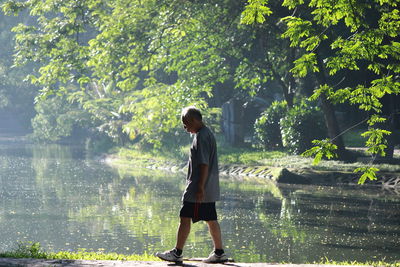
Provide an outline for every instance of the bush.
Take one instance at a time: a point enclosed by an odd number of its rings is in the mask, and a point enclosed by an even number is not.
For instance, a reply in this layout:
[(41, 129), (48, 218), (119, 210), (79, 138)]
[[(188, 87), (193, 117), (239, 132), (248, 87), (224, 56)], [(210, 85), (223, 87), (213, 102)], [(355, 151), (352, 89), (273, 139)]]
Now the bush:
[(305, 102), (300, 103), (302, 104), (295, 106), (287, 112), (286, 116), (282, 118), (280, 122), (283, 146), (287, 148), (291, 153), (300, 154), (312, 147), (312, 141), (316, 139), (322, 139), (326, 137), (327, 133), (326, 127), (324, 123), (323, 115), (320, 109)]
[(287, 105), (286, 101), (274, 101), (271, 106), (267, 108), (255, 122), (254, 127), (255, 133), (254, 137), (256, 146), (265, 150), (282, 148), (282, 139), (280, 127), (280, 120), (286, 115), (287, 111)]
[(35, 109), (37, 113), (35, 117), (31, 120), (33, 131), (31, 137), (33, 140), (41, 142), (56, 142), (71, 136), (76, 129), (84, 129), (91, 125), (91, 121), (89, 115), (84, 111), (80, 109), (73, 104), (68, 103), (62, 96), (56, 96), (39, 102), (36, 104)]

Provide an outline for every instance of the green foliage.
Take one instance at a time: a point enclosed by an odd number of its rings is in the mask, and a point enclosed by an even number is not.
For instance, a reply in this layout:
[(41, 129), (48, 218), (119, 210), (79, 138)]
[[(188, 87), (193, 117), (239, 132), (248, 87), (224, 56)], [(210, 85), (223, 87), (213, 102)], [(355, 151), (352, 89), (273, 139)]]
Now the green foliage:
[(241, 23), (244, 24), (264, 23), (266, 19), (265, 17), (269, 17), (272, 13), (271, 9), (267, 6), (268, 2), (268, 0), (248, 0), (248, 3), (244, 10), (242, 14)]
[(287, 105), (286, 101), (275, 101), (267, 108), (255, 122), (254, 127), (256, 147), (262, 148), (263, 150), (282, 148), (282, 140), (280, 124), (280, 120), (286, 115), (287, 111)]
[[(84, 116), (92, 118), (91, 129), (106, 134), (121, 144), (127, 143), (128, 139), (160, 147), (169, 139), (181, 134), (179, 114), (182, 106), (195, 105), (204, 110), (229, 99), (233, 96), (266, 95), (267, 81), (274, 80), (289, 95), (294, 96), (296, 85), (303, 84), (300, 78), (313, 75), (318, 77), (314, 100), (320, 96), (327, 97), (332, 103), (350, 103), (358, 106), (363, 110), (379, 114), (369, 120), (370, 126), (385, 119), (381, 114), (381, 100), (386, 95), (399, 93), (400, 52), (398, 38), (400, 15), (395, 2), (387, 1), (319, 1), (285, 0), (282, 4), (265, 0), (249, 0), (246, 5), (241, 1), (226, 0), (194, 1), (145, 1), (131, 0), (111, 1), (99, 0), (77, 1), (73, 0), (23, 1), (9, 1), (2, 3), (3, 11), (8, 14), (15, 14), (24, 10), (36, 20), (29, 24), (20, 24), (12, 29), (15, 33), (15, 64), (18, 66), (33, 62), (38, 63), (38, 71), (28, 76), (30, 82), (41, 88), (38, 101), (55, 94), (64, 95), (72, 104), (63, 113), (74, 118), (74, 104), (85, 110)], [(35, 127), (44, 127), (44, 132), (55, 139), (70, 132), (71, 126), (66, 126), (52, 132), (44, 117), (40, 114)], [(371, 82), (359, 79), (355, 85), (341, 87), (334, 82), (343, 75), (351, 76), (364, 70), (362, 77), (371, 76)], [(260, 24), (251, 28), (246, 24)], [(377, 140), (373, 138), (368, 145)], [(282, 6), (296, 11), (286, 10)]]
[(68, 94), (67, 101), (75, 104), (81, 107), (82, 112), (91, 118), (92, 124), (90, 129), (93, 133), (104, 134), (114, 141), (117, 144), (122, 144), (126, 142), (127, 138), (123, 131), (123, 127), (127, 118), (118, 110), (121, 104), (121, 100), (113, 97), (114, 93), (112, 89), (114, 85), (111, 83), (106, 85), (92, 82), (86, 86), (86, 91), (72, 91)]
[(146, 261), (160, 261), (156, 256), (146, 254), (142, 255), (126, 255), (114, 253), (90, 252), (82, 249), (77, 252), (62, 251), (54, 253), (52, 252), (47, 252), (42, 249), (39, 242), (19, 242), (16, 249), (13, 251), (0, 253), (0, 257), (15, 258), (24, 258), (47, 259), (58, 259), (81, 260), (113, 260)]
[[(294, 47), (298, 46), (305, 49), (307, 51), (312, 51), (316, 49), (320, 44), (324, 40), (328, 38), (325, 34), (315, 34), (315, 30), (311, 21), (302, 19), (297, 17), (288, 16), (283, 18), (282, 17), (282, 21), (286, 23), (288, 28), (282, 35), (283, 38), (287, 38), (291, 40), (290, 46)], [(297, 63), (299, 64), (294, 65), (301, 65), (301, 63)]]
[[(154, 165), (158, 166), (173, 165), (180, 165), (187, 161), (188, 152), (190, 148), (190, 139), (188, 138), (183, 142), (171, 142), (167, 144), (160, 149), (157, 150), (145, 149), (142, 145), (138, 144), (133, 145), (128, 148), (119, 148), (117, 157), (120, 159), (125, 159), (127, 164), (134, 166), (145, 166)], [(262, 164), (266, 160), (278, 159), (288, 155), (286, 152), (278, 151), (262, 151), (250, 148), (245, 148), (233, 147), (223, 142), (220, 135), (216, 135), (217, 139), (219, 162), (221, 165), (232, 164), (257, 165)]]
[[(12, 257), (21, 258), (45, 258), (46, 254), (42, 249), (39, 242), (18, 242), (17, 247), (14, 252), (10, 253)], [(5, 256), (4, 253), (3, 256)]]
[[(175, 134), (180, 126), (180, 109), (187, 105), (195, 105), (204, 110), (208, 108), (207, 100), (213, 96), (214, 85), (222, 83), (230, 77), (229, 68), (226, 63), (226, 55), (216, 49), (225, 47), (229, 45), (224, 34), (232, 34), (233, 29), (226, 30), (229, 24), (219, 20), (230, 5), (223, 2), (223, 9), (215, 8), (219, 1), (207, 4), (186, 2), (182, 5), (174, 1), (134, 1), (126, 0), (110, 2), (102, 0), (80, 1), (69, 0), (60, 2), (55, 0), (51, 0), (46, 3), (27, 1), (20, 5), (12, 1), (5, 2), (2, 7), (6, 13), (11, 14), (25, 9), (37, 18), (37, 22), (30, 25), (20, 24), (13, 29), (16, 34), (16, 46), (15, 63), (20, 66), (32, 62), (37, 62), (40, 66), (38, 73), (29, 75), (30, 82), (43, 88), (36, 100), (41, 101), (54, 94), (64, 94), (70, 102), (76, 102), (96, 120), (94, 129), (106, 133), (113, 139), (125, 144), (127, 138), (152, 144), (158, 148), (167, 139)], [(218, 29), (218, 32), (203, 31), (204, 27)], [(236, 10), (236, 18), (240, 17), (240, 10)], [(80, 90), (70, 89), (80, 86)], [(221, 28), (215, 26), (217, 22)]]
[(366, 167), (360, 167), (355, 169), (354, 172), (357, 173), (361, 172), (362, 174), (358, 182), (358, 184), (364, 184), (367, 179), (371, 180), (377, 180), (376, 173), (380, 170), (377, 168), (368, 166)]
[(313, 140), (312, 143), (314, 146), (311, 148), (302, 153), (303, 156), (314, 157), (313, 164), (314, 165), (316, 165), (320, 163), (321, 159), (325, 157), (325, 158), (330, 159), (337, 157), (336, 153), (334, 152), (337, 148), (336, 144), (332, 144), (330, 139), (325, 139), (323, 140)]
[(319, 72), (319, 68), (315, 65), (317, 65), (316, 54), (314, 53), (307, 53), (309, 54), (305, 54), (294, 62), (295, 66), (291, 69), (291, 72), (298, 77), (304, 77), (310, 72)]
[(372, 154), (375, 155), (385, 156), (385, 150), (387, 142), (387, 141), (384, 137), (384, 135), (389, 135), (392, 133), (389, 131), (375, 128), (371, 128), (365, 132), (360, 135), (363, 137), (368, 137), (368, 141), (367, 139), (366, 144), (368, 146), (368, 150), (367, 151)]
[(367, 262), (347, 261), (339, 262), (334, 260), (330, 260), (327, 258), (322, 258), (321, 261), (317, 262), (313, 262), (313, 264), (319, 264), (334, 265), (353, 266), (372, 266), (391, 267), (398, 267), (400, 266), (400, 262), (398, 261), (391, 262), (379, 261)]
[(382, 106), (381, 99), (386, 95), (395, 94), (399, 94), (400, 90), (400, 85), (391, 74), (380, 79), (372, 80), (370, 88), (363, 85), (359, 85), (353, 88), (344, 88), (334, 91), (333, 88), (326, 84), (322, 85), (316, 90), (311, 98), (315, 100), (322, 94), (326, 94), (330, 100), (336, 103), (341, 103), (348, 102), (354, 105), (358, 105), (359, 109), (366, 111), (373, 111), (368, 122), (370, 126), (374, 125), (376, 123), (384, 122), (385, 118), (380, 117), (376, 114), (382, 113)]
[(261, 163), (267, 160), (275, 159), (279, 159), (285, 156), (286, 154), (285, 152), (277, 151), (251, 151), (238, 149), (226, 148), (227, 149), (222, 149), (219, 155), (219, 161), (223, 164), (235, 164), (233, 165), (241, 164), (249, 166), (256, 165)]
[(32, 120), (32, 127), (33, 129), (32, 138), (37, 141), (58, 141), (65, 137), (71, 136), (74, 130), (79, 129), (88, 129), (92, 123), (90, 118), (87, 113), (78, 108), (76, 105), (66, 103), (65, 98), (58, 96), (47, 99), (38, 103), (35, 107), (37, 114)]
[(286, 116), (282, 118), (280, 122), (283, 145), (291, 152), (295, 154), (300, 154), (310, 148), (313, 140), (318, 138), (322, 138), (326, 136), (326, 130), (322, 114), (319, 108), (311, 105), (303, 101), (301, 104), (295, 106), (287, 112)]
[[(232, 97), (264, 94), (266, 82), (273, 79), (280, 81), (289, 89), (288, 82), (283, 78), (287, 73), (289, 64), (285, 46), (281, 46), (277, 26), (278, 16), (273, 13), (266, 0), (251, 0), (246, 7), (242, 1), (223, 0), (213, 0), (205, 2), (191, 1), (133, 1), (129, 0), (113, 1), (98, 0), (82, 1), (68, 0), (64, 1), (50, 0), (45, 2), (31, 1), (16, 2), (9, 0), (2, 5), (5, 14), (14, 14), (26, 9), (37, 20), (29, 25), (21, 24), (14, 28), (16, 44), (15, 62), (18, 66), (33, 62), (39, 65), (38, 72), (29, 75), (29, 81), (42, 88), (37, 101), (55, 94), (65, 95), (70, 102), (78, 103), (96, 121), (93, 130), (101, 131), (120, 143), (127, 143), (128, 139), (160, 147), (180, 130), (179, 114), (182, 106), (195, 105), (207, 112), (208, 107), (226, 101)], [(259, 30), (254, 27), (245, 27), (239, 23), (264, 23), (274, 32), (267, 35), (273, 37), (272, 41), (261, 40)], [(268, 44), (268, 49), (259, 43)]]
[(203, 111), (203, 121), (205, 121), (206, 125), (211, 128), (214, 134), (220, 134), (221, 132), (221, 124), (222, 112), (222, 108), (209, 108)]
[[(387, 95), (398, 95), (400, 82), (397, 77), (400, 72), (400, 54), (398, 36), (400, 29), (400, 19), (397, 1), (343, 1), (335, 2), (324, 0), (306, 2), (293, 0), (287, 0), (282, 4), (291, 9), (301, 8), (303, 12), (294, 12), (293, 15), (282, 19), (288, 27), (282, 36), (289, 39), (292, 46), (306, 49), (296, 61), (291, 71), (299, 77), (304, 77), (310, 73), (320, 72), (322, 66), (329, 75), (337, 78), (352, 73), (362, 72), (364, 76), (371, 76), (371, 81), (360, 81), (356, 86), (341, 88), (325, 82), (330, 80), (326, 76), (320, 80), (319, 88), (313, 93), (312, 100), (324, 96), (334, 103), (349, 103), (357, 106), (362, 110), (370, 112), (371, 117), (368, 123), (371, 127), (362, 137), (370, 137), (366, 142), (369, 153), (383, 155), (386, 144), (383, 137), (390, 132), (372, 128), (374, 124), (387, 120), (384, 116), (379, 116), (382, 111), (382, 98)], [(317, 157), (314, 162), (318, 162), (321, 154), (317, 152), (324, 147), (318, 146), (312, 151), (308, 151), (307, 155), (314, 153)], [(362, 179), (374, 177), (374, 169), (366, 169)]]
[[(130, 97), (125, 98), (126, 104), (121, 105), (119, 112), (132, 114), (133, 119), (124, 125), (124, 130), (131, 138), (135, 138), (138, 135), (143, 136), (149, 142), (157, 147), (161, 147), (162, 136), (181, 130), (181, 124), (180, 115), (182, 107), (195, 104), (199, 108), (202, 110), (206, 110), (207, 104), (203, 101), (199, 100), (195, 102), (187, 102), (192, 99), (187, 99), (181, 92), (180, 90), (190, 93), (190, 88), (183, 86), (178, 89), (175, 85), (169, 86), (158, 84), (152, 88), (144, 89), (135, 93)], [(154, 89), (158, 86), (162, 86), (164, 90)]]

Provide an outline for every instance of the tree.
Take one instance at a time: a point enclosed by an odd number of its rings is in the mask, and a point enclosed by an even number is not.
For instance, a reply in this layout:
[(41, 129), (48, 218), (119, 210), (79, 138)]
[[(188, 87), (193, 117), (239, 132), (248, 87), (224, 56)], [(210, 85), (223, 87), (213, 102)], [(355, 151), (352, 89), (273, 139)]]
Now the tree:
[[(339, 137), (340, 131), (333, 107), (329, 101), (327, 100), (325, 96), (321, 95), (320, 100), (325, 117), (325, 121), (328, 131), (329, 136), (333, 139), (339, 149), (339, 156), (342, 158), (346, 158), (346, 154), (344, 144), (340, 136)], [(284, 7), (279, 5), (280, 9), (276, 8), (276, 7), (268, 12), (264, 11), (266, 7), (271, 5), (266, 0), (258, 1), (251, 1), (250, 0), (243, 15), (249, 18), (256, 16), (268, 16), (268, 19), (258, 19), (259, 22), (269, 21), (272, 13), (276, 10), (280, 13), (277, 18), (271, 20), (274, 21), (278, 20), (278, 21), (282, 22), (282, 18), (288, 18), (293, 17), (294, 13), (289, 17), (289, 9), (285, 12), (279, 11)], [(302, 78), (308, 74), (303, 70), (299, 70), (296, 64), (295, 57), (302, 54), (302, 50), (297, 48), (297, 43), (292, 41), (287, 45), (286, 54), (288, 54), (291, 65), (287, 66), (284, 70), (289, 73), (285, 75), (289, 77), (290, 87), (295, 83), (295, 77)], [(278, 37), (281, 44), (285, 42), (284, 38), (291, 34), (293, 30), (292, 25), (288, 25), (287, 29), (282, 28), (281, 33)], [(326, 83), (326, 79), (325, 74), (322, 72), (316, 76), (316, 80), (321, 84)], [(250, 18), (245, 22), (252, 22)], [(318, 41), (318, 36), (315, 41)], [(323, 55), (323, 52), (319, 53)], [(276, 22), (272, 24), (277, 24)]]
[[(185, 105), (196, 104), (202, 107), (208, 106), (205, 98), (211, 96), (212, 85), (224, 78), (218, 67), (222, 59), (215, 55), (214, 49), (202, 43), (194, 47), (190, 47), (200, 32), (199, 21), (184, 10), (190, 3), (179, 8), (181, 1), (126, 1), (104, 1), (100, 0), (84, 1), (63, 1), (54, 0), (45, 2), (20, 1), (22, 2), (9, 1), (3, 4), (3, 10), (9, 14), (26, 10), (38, 19), (31, 25), (21, 24), (14, 28), (16, 35), (16, 64), (21, 66), (31, 61), (41, 64), (38, 72), (29, 76), (31, 82), (42, 87), (38, 100), (47, 98), (55, 94), (65, 94), (70, 101), (79, 102), (80, 106), (100, 121), (99, 130), (102, 125), (121, 125), (124, 132), (133, 139), (139, 138), (159, 146), (163, 135), (172, 132), (180, 126), (179, 117), (180, 109)], [(198, 75), (190, 75), (190, 70), (199, 71)], [(183, 45), (178, 46), (184, 36), (187, 36)], [(177, 61), (186, 55), (189, 60)], [(167, 57), (171, 58), (166, 67)], [(205, 65), (202, 56), (207, 59)], [(200, 9), (196, 14), (203, 14)], [(194, 10), (199, 5), (193, 5)]]
[[(252, 27), (246, 26), (247, 30), (254, 31), (254, 36), (250, 41), (252, 56), (246, 61), (247, 67), (255, 70), (260, 69), (259, 73), (264, 73), (262, 77), (266, 80), (274, 80), (280, 85), (283, 96), (287, 104), (289, 109), (293, 107), (295, 94), (299, 86), (293, 75), (289, 70), (293, 67), (293, 63), (296, 53), (296, 49), (289, 46), (290, 43), (281, 37), (285, 30), (282, 23), (280, 23), (281, 18), (290, 15), (289, 11), (281, 6), (280, 2), (272, 2), (267, 7), (267, 1), (251, 0), (245, 7), (241, 17), (241, 23)], [(240, 84), (245, 84), (246, 79), (241, 78)], [(246, 58), (245, 54), (243, 57)]]
[[(16, 64), (21, 65), (31, 61), (41, 64), (37, 73), (29, 76), (31, 82), (42, 87), (39, 99), (48, 97), (55, 94), (65, 94), (70, 101), (78, 102), (82, 108), (99, 120), (100, 125), (120, 125), (125, 133), (132, 139), (140, 139), (155, 145), (161, 145), (163, 137), (173, 134), (180, 125), (179, 116), (180, 110), (184, 105), (195, 104), (201, 107), (218, 106), (236, 94), (243, 98), (265, 91), (266, 80), (276, 77), (282, 85), (289, 89), (289, 80), (281, 79), (285, 72), (281, 70), (286, 58), (278, 58), (278, 54), (283, 54), (273, 43), (268, 44), (277, 48), (268, 59), (270, 63), (264, 60), (259, 61), (259, 67), (255, 67), (250, 63), (266, 52), (263, 45), (259, 46), (260, 33), (259, 29), (249, 29), (240, 24), (241, 13), (245, 2), (228, 0), (222, 1), (216, 0), (204, 2), (171, 0), (167, 1), (148, 0), (144, 1), (130, 1), (126, 0), (112, 1), (101, 0), (79, 1), (71, 0), (65, 1), (51, 0), (46, 2), (28, 1), (9, 1), (3, 4), (3, 10), (9, 14), (26, 10), (37, 18), (35, 23), (19, 25), (13, 29), (16, 33)], [(292, 93), (288, 93), (288, 102), (292, 102)], [(270, 72), (268, 65), (274, 66)], [(275, 66), (274, 62), (281, 62)]]
[[(126, 136), (159, 146), (180, 128), (179, 114), (182, 106), (194, 104), (204, 108), (218, 106), (229, 98), (238, 96), (243, 98), (265, 94), (268, 81), (275, 79), (282, 88), (282, 94), (290, 106), (305, 76), (316, 78), (318, 88), (313, 98), (319, 97), (325, 113), (331, 139), (339, 148), (339, 155), (343, 149), (332, 105), (336, 101), (354, 102), (366, 109), (369, 100), (362, 102), (362, 87), (338, 87), (346, 84), (340, 82), (346, 71), (355, 72), (357, 64), (366, 64), (375, 75), (386, 77), (389, 83), (397, 84), (395, 75), (381, 76), (387, 73), (396, 73), (396, 41), (391, 48), (383, 46), (395, 38), (397, 14), (390, 2), (374, 2), (375, 17), (386, 16), (365, 28), (360, 22), (367, 9), (367, 5), (356, 2), (341, 2), (337, 6), (321, 0), (305, 4), (301, 1), (285, 1), (283, 6), (263, 0), (249, 0), (246, 7), (245, 1), (221, 0), (200, 1), (160, 0), (133, 1), (127, 0), (110, 1), (104, 0), (50, 0), (45, 2), (37, 1), (8, 1), (3, 4), (3, 9), (7, 14), (17, 13), (24, 9), (36, 18), (35, 22), (16, 26), (16, 65), (22, 65), (32, 61), (40, 65), (37, 72), (29, 76), (31, 82), (42, 87), (38, 100), (56, 94), (65, 95), (68, 100), (91, 115), (96, 122), (92, 129), (103, 130), (120, 140), (125, 140)], [(353, 52), (368, 42), (368, 46), (380, 47), (371, 59), (367, 53), (358, 54)], [(380, 24), (385, 24), (382, 35), (368, 29), (380, 28)], [(383, 82), (374, 79), (367, 83), (380, 87)], [(378, 45), (369, 39), (383, 39)], [(375, 116), (372, 124), (383, 119)], [(358, 9), (353, 13), (352, 8), (354, 3)], [(254, 26), (253, 22), (264, 23)], [(384, 94), (393, 93), (383, 90)]]
[[(304, 53), (295, 61), (295, 65), (291, 71), (298, 77), (303, 77), (312, 73), (318, 77), (319, 85), (314, 92), (313, 99), (320, 98), (322, 103), (349, 103), (357, 106), (362, 110), (370, 112), (368, 121), (369, 129), (362, 135), (368, 138), (366, 145), (371, 155), (384, 155), (387, 142), (385, 136), (389, 135), (390, 131), (378, 128), (379, 123), (385, 122), (388, 118), (381, 115), (382, 111), (382, 98), (387, 95), (396, 95), (400, 94), (399, 73), (400, 45), (398, 35), (400, 28), (399, 1), (374, 1), (366, 2), (362, 1), (344, 0), (334, 2), (323, 0), (314, 1), (292, 0), (285, 0), (283, 5), (293, 10), (293, 15), (281, 19), (287, 24), (287, 29), (283, 36), (291, 41), (291, 46), (300, 48)], [(372, 78), (361, 80), (354, 86), (341, 87), (341, 83), (332, 83), (344, 79), (360, 71), (365, 66)], [(329, 145), (337, 139), (337, 134), (312, 151), (319, 157), (332, 152), (327, 150), (336, 147)], [(363, 169), (359, 168), (354, 171), (364, 172), (359, 182), (364, 182), (366, 178), (376, 179), (375, 173), (377, 169), (369, 167)], [(268, 1), (259, 1), (261, 6), (266, 6)]]

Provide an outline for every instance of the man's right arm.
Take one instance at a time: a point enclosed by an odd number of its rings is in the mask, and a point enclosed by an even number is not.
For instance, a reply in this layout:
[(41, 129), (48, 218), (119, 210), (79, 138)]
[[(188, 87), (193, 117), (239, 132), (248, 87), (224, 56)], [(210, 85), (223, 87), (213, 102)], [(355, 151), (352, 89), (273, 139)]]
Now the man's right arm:
[(209, 170), (208, 165), (204, 164), (199, 164), (199, 170), (200, 174), (197, 192), (196, 195), (196, 201), (197, 203), (201, 203), (204, 199), (205, 195), (205, 184), (207, 180)]

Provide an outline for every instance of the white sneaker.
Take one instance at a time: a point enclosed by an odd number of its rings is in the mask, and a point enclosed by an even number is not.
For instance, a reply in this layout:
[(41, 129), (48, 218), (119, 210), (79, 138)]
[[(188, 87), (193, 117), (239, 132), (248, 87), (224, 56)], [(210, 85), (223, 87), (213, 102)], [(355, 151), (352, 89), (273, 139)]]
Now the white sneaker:
[(208, 258), (203, 260), (204, 263), (224, 263), (228, 261), (228, 258), (225, 253), (219, 256), (213, 251), (209, 256)]
[(178, 263), (182, 263), (183, 259), (183, 258), (182, 254), (181, 256), (176, 255), (175, 251), (173, 250), (169, 250), (171, 251), (166, 251), (162, 253), (157, 252), (155, 255), (161, 259), (165, 261), (173, 262)]

